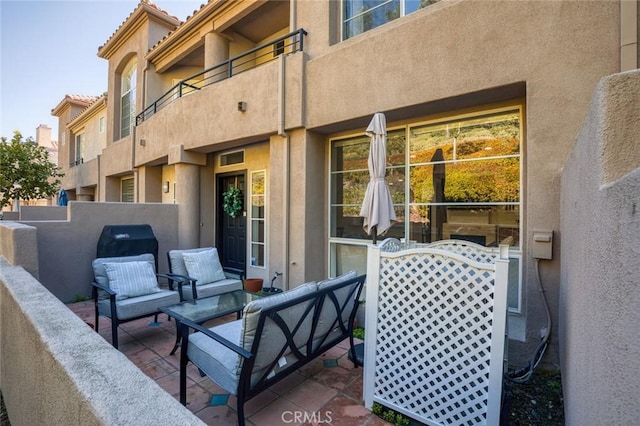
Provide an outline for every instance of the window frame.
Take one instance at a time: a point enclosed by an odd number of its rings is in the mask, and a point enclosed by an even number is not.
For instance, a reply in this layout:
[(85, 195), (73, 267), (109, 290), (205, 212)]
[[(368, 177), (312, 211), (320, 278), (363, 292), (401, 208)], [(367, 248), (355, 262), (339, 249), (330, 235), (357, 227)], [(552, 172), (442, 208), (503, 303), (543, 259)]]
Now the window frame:
[(78, 165), (83, 163), (84, 151), (86, 147), (85, 146), (85, 135), (84, 133), (80, 133), (76, 135), (75, 148), (75, 154), (74, 165)]
[[(251, 207), (249, 220), (251, 225), (249, 227), (249, 257), (250, 261), (249, 265), (254, 268), (266, 269), (268, 256), (267, 249), (267, 205), (268, 201), (267, 186), (267, 172), (265, 169), (250, 171), (249, 184), (250, 191), (249, 198), (249, 202)], [(253, 203), (255, 198), (261, 198), (263, 204), (262, 213), (263, 217), (258, 217), (254, 214)], [(261, 194), (254, 192), (254, 178), (262, 175), (263, 189)], [(262, 221), (262, 237), (254, 235), (254, 224), (258, 224)], [(262, 246), (262, 263), (259, 262), (258, 256), (254, 256), (254, 247), (259, 251)]]
[[(380, 0), (380, 3), (366, 10), (357, 13), (353, 13), (350, 17), (346, 18), (347, 8), (347, 3), (362, 2), (366, 0), (342, 0), (340, 3), (340, 40), (343, 41), (350, 39), (373, 29), (383, 26), (399, 18), (401, 18), (416, 11), (433, 5), (442, 0), (431, 0), (434, 2), (423, 6), (419, 6), (414, 10), (407, 11), (407, 2), (412, 0)], [(395, 2), (398, 2), (398, 16), (372, 27), (350, 35), (347, 37), (346, 30), (347, 24), (355, 19), (366, 15)]]
[[(522, 102), (505, 104), (498, 106), (487, 105), (468, 112), (452, 112), (448, 114), (439, 114), (438, 117), (424, 120), (409, 121), (399, 126), (390, 126), (386, 129), (388, 134), (404, 129), (405, 133), (404, 150), (405, 159), (402, 168), (405, 172), (405, 178), (404, 199), (402, 205), (394, 202), (394, 207), (403, 209), (405, 218), (409, 214), (411, 206), (417, 203), (409, 199), (410, 187), (410, 174), (411, 168), (416, 166), (410, 163), (411, 129), (429, 125), (451, 121), (460, 121), (476, 117), (490, 116), (492, 114), (506, 113), (512, 111), (517, 111), (519, 115), (519, 195), (517, 204), (518, 212), (518, 223), (517, 228), (520, 236), (524, 235), (524, 171), (525, 107)], [(333, 175), (344, 171), (333, 170), (333, 152), (334, 142), (364, 136), (364, 131), (358, 132), (346, 132), (329, 138), (328, 148), (328, 197), (327, 208), (328, 270), (331, 277), (345, 271), (340, 269), (337, 260), (336, 250), (338, 246), (366, 246), (371, 243), (371, 238), (349, 238), (331, 235), (334, 225), (333, 208), (340, 203), (333, 203), (334, 193)], [(517, 295), (511, 296), (510, 313), (522, 314), (523, 304), (522, 283), (524, 242), (521, 237), (518, 247), (510, 247), (510, 260), (517, 262), (514, 268), (518, 268)], [(402, 232), (404, 236), (410, 235), (411, 220), (404, 220)], [(501, 205), (498, 201), (486, 205)], [(387, 170), (392, 169), (387, 165)], [(354, 264), (362, 264), (361, 261)], [(366, 263), (366, 254), (364, 261)]]
[[(135, 182), (134, 177), (123, 177), (120, 181), (120, 202), (134, 203), (135, 201)], [(130, 182), (131, 190), (130, 188), (131, 194), (130, 192), (131, 201), (129, 201), (125, 200), (125, 185), (128, 185)]]
[[(132, 58), (124, 69), (120, 79), (120, 116), (119, 139), (132, 135), (132, 129), (135, 125), (136, 111), (137, 74), (137, 67), (138, 63), (136, 58)], [(128, 101), (126, 111), (125, 110), (125, 100)], [(127, 117), (129, 118), (127, 127), (125, 126)]]

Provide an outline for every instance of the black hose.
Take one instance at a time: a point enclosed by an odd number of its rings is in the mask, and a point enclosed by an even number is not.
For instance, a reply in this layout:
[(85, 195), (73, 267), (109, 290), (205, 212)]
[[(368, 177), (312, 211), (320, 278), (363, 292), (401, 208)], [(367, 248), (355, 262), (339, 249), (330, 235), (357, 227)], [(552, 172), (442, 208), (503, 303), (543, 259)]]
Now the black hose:
[(539, 291), (546, 311), (547, 319), (547, 329), (533, 356), (526, 366), (521, 367), (515, 370), (507, 371), (504, 375), (505, 379), (514, 383), (524, 383), (530, 380), (533, 375), (535, 369), (541, 361), (548, 346), (548, 340), (550, 336), (552, 324), (550, 310), (545, 296), (540, 277), (539, 270), (539, 259), (536, 259), (536, 277), (539, 288)]

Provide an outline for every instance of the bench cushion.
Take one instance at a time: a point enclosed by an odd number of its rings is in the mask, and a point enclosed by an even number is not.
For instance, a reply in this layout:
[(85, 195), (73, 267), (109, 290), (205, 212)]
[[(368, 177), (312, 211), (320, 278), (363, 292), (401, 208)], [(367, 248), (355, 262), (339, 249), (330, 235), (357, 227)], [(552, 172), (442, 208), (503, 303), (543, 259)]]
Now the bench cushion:
[[(309, 282), (285, 292), (255, 300), (250, 303), (245, 307), (242, 321), (241, 346), (250, 352), (257, 332), (258, 320), (263, 309), (268, 309), (286, 302), (301, 298), (317, 291), (317, 282)], [(285, 334), (273, 320), (267, 318), (262, 331), (260, 346), (257, 351), (253, 370), (254, 376), (262, 374), (264, 369), (268, 368), (279, 357), (279, 353), (287, 341)], [(305, 303), (300, 303), (279, 311), (279, 315), (290, 331), (295, 328), (309, 304), (315, 304), (315, 299), (311, 298)], [(305, 355), (306, 349), (305, 345), (310, 335), (313, 319), (314, 310), (312, 308), (302, 322), (294, 337), (294, 345)], [(287, 365), (285, 364), (274, 366), (274, 373)], [(287, 355), (291, 350), (286, 350), (281, 356)], [(236, 366), (239, 373), (240, 365)]]
[[(203, 371), (208, 377), (212, 379), (221, 387), (232, 394), (237, 394), (239, 375), (237, 368), (240, 356), (211, 338), (199, 332), (190, 334), (187, 354), (189, 359)], [(209, 328), (215, 333), (235, 344), (240, 347), (242, 320), (237, 320)]]

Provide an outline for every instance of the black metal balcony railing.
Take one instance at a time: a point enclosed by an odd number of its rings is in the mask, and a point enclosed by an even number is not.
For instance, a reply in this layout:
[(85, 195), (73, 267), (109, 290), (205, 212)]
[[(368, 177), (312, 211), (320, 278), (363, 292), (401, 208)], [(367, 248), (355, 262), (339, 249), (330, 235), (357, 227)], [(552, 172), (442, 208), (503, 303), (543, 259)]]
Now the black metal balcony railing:
[(184, 79), (175, 85), (135, 117), (137, 126), (160, 110), (178, 99), (213, 84), (276, 59), (280, 55), (303, 51), (303, 44), (304, 36), (308, 34), (303, 28), (251, 49), (237, 56)]
[(81, 164), (83, 164), (84, 160), (83, 158), (79, 158), (74, 161), (71, 161), (70, 164), (70, 168), (77, 166)]

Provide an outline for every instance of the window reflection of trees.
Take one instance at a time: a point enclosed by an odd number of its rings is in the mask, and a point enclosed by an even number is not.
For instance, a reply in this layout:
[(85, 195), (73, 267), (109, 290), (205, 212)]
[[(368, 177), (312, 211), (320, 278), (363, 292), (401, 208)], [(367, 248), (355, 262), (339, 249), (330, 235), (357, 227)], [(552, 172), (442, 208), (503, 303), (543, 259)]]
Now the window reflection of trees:
[[(404, 220), (410, 221), (410, 234), (433, 232), (427, 239), (442, 235), (441, 229), (428, 231), (433, 219), (437, 217), (439, 229), (447, 220), (447, 211), (453, 207), (458, 213), (467, 209), (469, 218), (475, 220), (479, 217), (476, 213), (490, 216), (490, 220), (498, 226), (507, 226), (517, 232), (520, 194), (520, 114), (519, 110), (472, 116), (456, 120), (418, 125), (389, 130), (387, 137), (387, 164), (386, 179), (395, 208), (398, 223), (390, 232), (404, 238)], [(367, 160), (370, 140), (364, 134), (332, 142), (332, 229), (345, 223), (351, 226), (360, 219), (359, 212), (369, 179)], [(438, 179), (434, 186), (434, 176)]]

